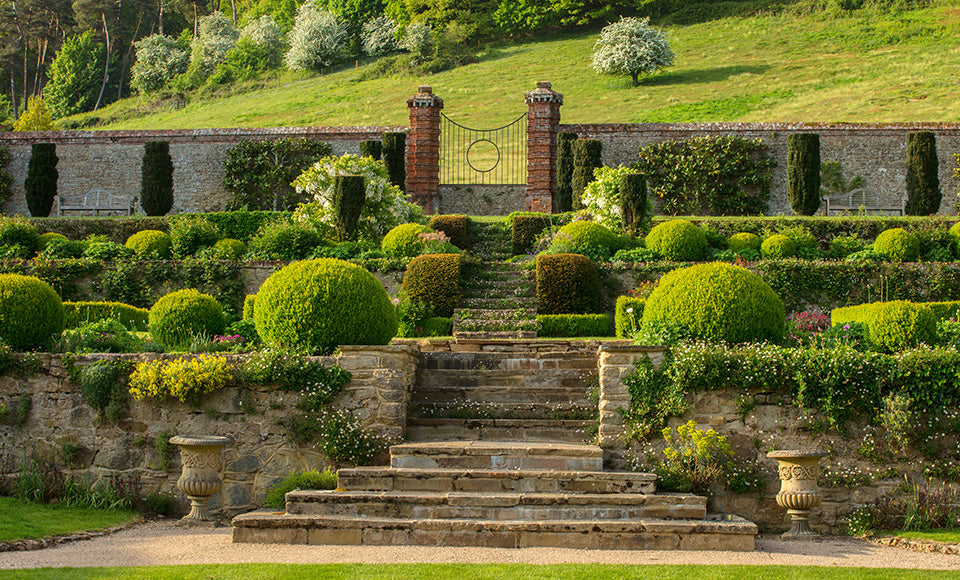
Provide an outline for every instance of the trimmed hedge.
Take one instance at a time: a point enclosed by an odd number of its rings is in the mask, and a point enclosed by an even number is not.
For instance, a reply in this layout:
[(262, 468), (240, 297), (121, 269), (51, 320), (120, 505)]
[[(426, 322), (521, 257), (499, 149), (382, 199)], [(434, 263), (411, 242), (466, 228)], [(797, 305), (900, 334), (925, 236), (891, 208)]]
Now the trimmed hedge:
[(573, 198), (572, 189), (572, 184), (574, 168), (574, 142), (579, 138), (575, 132), (559, 132), (557, 136), (557, 149), (556, 172), (557, 181), (556, 202), (556, 212), (563, 212), (571, 211)]
[(874, 345), (892, 352), (915, 347), (920, 343), (933, 344), (936, 340), (936, 325), (938, 320), (944, 320), (956, 315), (960, 302), (920, 303), (899, 300), (888, 302), (876, 302), (831, 310), (831, 325), (835, 326), (853, 323), (861, 323), (867, 327), (867, 337)]
[(41, 252), (51, 242), (56, 241), (70, 241), (67, 237), (59, 233), (47, 232), (36, 237), (36, 249)]
[(225, 238), (216, 242), (209, 250), (210, 257), (222, 260), (240, 260), (246, 252), (246, 244), (240, 240), (229, 238)]
[(62, 302), (65, 318), (65, 328), (76, 328), (84, 324), (110, 319), (115, 319), (125, 326), (140, 331), (148, 331), (149, 310), (118, 302)]
[(398, 187), (406, 194), (406, 133), (400, 132), (388, 132), (382, 134), (382, 160), (387, 170), (390, 182)]
[(795, 256), (797, 251), (797, 244), (793, 239), (785, 235), (779, 234), (775, 234), (764, 240), (760, 246), (760, 255), (766, 259), (783, 259)]
[(918, 258), (920, 251), (920, 244), (919, 240), (916, 236), (902, 228), (894, 228), (883, 231), (876, 239), (874, 243), (874, 251), (893, 261), (900, 262), (913, 262)]
[(303, 350), (311, 353), (328, 352), (343, 344), (387, 344), (397, 331), (397, 317), (395, 308), (383, 287), (369, 272), (358, 266), (331, 257), (293, 263), (270, 276), (258, 290), (254, 318), (257, 332), (267, 346)]
[(434, 316), (443, 317), (451, 317), (459, 296), (461, 254), (426, 254), (414, 258), (410, 261), (404, 274), (401, 289), (409, 296), (412, 301), (423, 303), (432, 308)]
[(141, 206), (148, 216), (161, 216), (166, 214), (172, 209), (174, 186), (173, 179), (174, 167), (169, 151), (169, 143), (165, 141), (151, 141), (146, 143), (141, 168), (141, 189), (140, 196)]
[(661, 324), (676, 325), (695, 337), (729, 342), (778, 341), (782, 338), (785, 324), (785, 310), (782, 302), (770, 286), (759, 277), (744, 268), (724, 263), (707, 263), (679, 269), (665, 275), (646, 301), (643, 320), (644, 326)]
[(59, 172), (56, 167), (59, 159), (56, 153), (56, 145), (52, 143), (34, 143), (31, 147), (31, 156), (28, 163), (27, 176), (24, 184), (25, 196), (30, 214), (34, 217), (45, 217), (49, 216), (57, 192)]
[(364, 140), (359, 143), (359, 152), (361, 157), (368, 156), (376, 160), (380, 160), (382, 156), (383, 144), (381, 140)]
[(912, 132), (907, 134), (907, 153), (905, 183), (907, 196), (906, 211), (907, 215), (931, 215), (937, 213), (941, 205), (942, 197), (939, 180), (939, 162), (936, 146), (936, 135), (932, 132)]
[(207, 247), (213, 246), (223, 237), (222, 233), (212, 221), (207, 220), (196, 214), (192, 214), (191, 216), (171, 221), (169, 234), (174, 255), (181, 257), (190, 256)]
[(138, 257), (148, 258), (169, 259), (172, 253), (172, 242), (170, 237), (167, 233), (156, 230), (144, 230), (130, 236), (126, 241), (125, 245), (136, 253)]
[(511, 214), (512, 246), (512, 255), (520, 255), (526, 253), (533, 245), (540, 233), (551, 226), (551, 217), (547, 214), (532, 212), (524, 212)]
[(232, 238), (247, 242), (258, 232), (263, 225), (280, 220), (286, 220), (291, 216), (291, 212), (257, 211), (233, 211), (231, 212), (217, 212), (194, 214), (178, 214), (168, 219), (172, 223), (182, 219), (188, 219), (192, 216), (196, 216), (215, 225), (224, 238)]
[(594, 139), (579, 139), (573, 142), (573, 148), (574, 162), (571, 186), (572, 193), (571, 197), (572, 201), (571, 209), (575, 211), (582, 208), (581, 198), (585, 188), (594, 178), (594, 170), (602, 165), (601, 157), (602, 153), (602, 142)]
[(27, 350), (43, 346), (51, 337), (59, 336), (64, 327), (64, 310), (59, 296), (49, 284), (35, 277), (16, 274), (0, 274), (0, 339), (14, 350)]
[(537, 320), (540, 324), (539, 336), (554, 337), (585, 337), (608, 336), (610, 328), (610, 318), (608, 314), (559, 314), (557, 315), (537, 315)]
[(338, 241), (343, 242), (352, 240), (356, 232), (358, 220), (366, 200), (365, 177), (361, 175), (339, 175), (335, 177), (332, 208), (336, 217), (335, 222), (335, 228), (337, 233)]
[(242, 313), (242, 320), (254, 320), (256, 294), (250, 294), (245, 296), (243, 304)]
[(646, 236), (646, 247), (669, 261), (699, 261), (705, 256), (707, 246), (706, 235), (704, 231), (689, 221), (676, 219), (656, 225)]
[(423, 243), (418, 234), (432, 232), (431, 228), (422, 224), (412, 223), (406, 223), (395, 227), (388, 232), (384, 237), (381, 243), (381, 250), (389, 256), (401, 258), (404, 257), (412, 257), (418, 255), (422, 249)]
[(439, 215), (433, 217), (429, 222), (429, 227), (435, 231), (441, 231), (450, 238), (451, 243), (461, 249), (466, 249), (468, 238), (468, 219), (466, 215)]
[[(617, 298), (615, 308), (615, 333), (618, 338), (632, 338), (635, 333), (639, 331), (642, 325), (644, 307), (646, 299), (627, 296), (621, 296)], [(633, 309), (631, 313), (626, 312), (629, 309)]]
[(580, 254), (542, 254), (537, 257), (536, 266), (537, 290), (537, 311), (541, 314), (581, 314), (602, 312), (603, 305), (598, 268), (594, 262)]
[(160, 298), (150, 310), (148, 318), (151, 334), (155, 340), (167, 347), (175, 349), (186, 348), (197, 336), (204, 336), (209, 339), (224, 332), (226, 326), (222, 307), (213, 297), (193, 289), (185, 289), (170, 293)]
[(820, 176), (821, 168), (819, 135), (814, 133), (800, 133), (788, 135), (788, 159), (787, 163), (788, 197), (790, 205), (794, 212), (801, 215), (814, 215), (820, 207)]
[(453, 323), (452, 318), (446, 317), (430, 317), (421, 321), (418, 330), (418, 336), (425, 337), (451, 336)]

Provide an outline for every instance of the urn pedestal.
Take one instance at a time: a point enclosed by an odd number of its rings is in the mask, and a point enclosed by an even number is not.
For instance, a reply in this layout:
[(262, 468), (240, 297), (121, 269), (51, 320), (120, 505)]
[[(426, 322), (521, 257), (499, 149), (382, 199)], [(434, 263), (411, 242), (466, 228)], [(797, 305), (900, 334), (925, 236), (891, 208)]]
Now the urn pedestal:
[(230, 438), (218, 436), (174, 436), (169, 441), (180, 448), (181, 456), (182, 473), (176, 485), (191, 501), (191, 511), (177, 523), (181, 526), (213, 526), (214, 523), (209, 516), (208, 503), (211, 497), (220, 491), (223, 483), (220, 476), (221, 464), (220, 454), (221, 448), (231, 442)]
[(828, 454), (822, 451), (783, 450), (770, 452), (767, 456), (778, 460), (779, 464), (778, 474), (781, 481), (781, 488), (776, 497), (777, 505), (786, 508), (791, 520), (791, 529), (782, 535), (783, 539), (799, 540), (814, 539), (820, 536), (809, 527), (810, 511), (821, 504), (823, 498), (818, 488), (819, 460)]

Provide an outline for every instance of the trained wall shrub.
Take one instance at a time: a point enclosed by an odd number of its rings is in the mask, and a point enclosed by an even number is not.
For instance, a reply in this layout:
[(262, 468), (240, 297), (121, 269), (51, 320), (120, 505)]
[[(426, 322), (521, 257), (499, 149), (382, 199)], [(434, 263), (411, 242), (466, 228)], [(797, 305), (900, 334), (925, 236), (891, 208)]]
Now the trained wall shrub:
[(646, 299), (627, 296), (621, 296), (617, 298), (615, 308), (615, 333), (618, 338), (632, 338), (640, 329), (642, 325), (644, 307)]
[(663, 212), (673, 215), (761, 215), (766, 208), (774, 162), (767, 154), (767, 147), (760, 139), (750, 140), (735, 136), (706, 137), (683, 140), (665, 141), (641, 147), (636, 168), (646, 177), (649, 194), (663, 199)]
[(931, 132), (913, 132), (907, 134), (906, 189), (907, 194), (906, 211), (907, 215), (931, 215), (937, 213), (940, 207), (942, 196), (939, 180), (939, 163), (936, 146), (936, 135)]
[(573, 210), (572, 199), (573, 201), (572, 185), (574, 166), (574, 142), (579, 138), (575, 132), (559, 132), (557, 136), (557, 154), (556, 169), (557, 187), (555, 207), (557, 212), (566, 212)]
[(450, 238), (450, 242), (457, 247), (462, 249), (466, 248), (468, 240), (468, 227), (469, 223), (466, 215), (440, 215), (432, 217), (429, 223), (429, 227), (435, 231), (441, 231)]
[(546, 214), (530, 212), (518, 212), (511, 215), (510, 219), (512, 234), (512, 255), (518, 255), (526, 253), (533, 245), (538, 235), (544, 230), (551, 226), (550, 216)]
[(225, 322), (222, 307), (213, 297), (193, 289), (185, 289), (170, 293), (160, 298), (150, 310), (148, 319), (151, 334), (155, 340), (172, 349), (184, 349), (197, 337), (204, 336), (209, 339), (224, 332)]
[(795, 256), (797, 251), (797, 244), (793, 239), (785, 235), (779, 234), (775, 234), (764, 240), (760, 246), (760, 255), (766, 259), (783, 259)]
[(257, 332), (268, 346), (291, 348), (312, 352), (329, 352), (341, 344), (386, 344), (397, 332), (397, 318), (395, 309), (382, 285), (368, 272), (362, 268), (336, 259), (325, 258), (298, 262), (287, 266), (267, 279), (258, 291), (254, 316)]
[(554, 238), (551, 247), (561, 244), (567, 252), (584, 254), (594, 259), (601, 259), (606, 260), (620, 248), (621, 244), (620, 238), (608, 228), (593, 222), (578, 220), (561, 227)]
[(138, 257), (149, 259), (169, 259), (172, 254), (172, 242), (170, 237), (167, 233), (156, 230), (144, 230), (134, 234), (127, 239), (125, 245), (136, 253)]
[(31, 146), (31, 155), (28, 165), (27, 175), (24, 185), (26, 200), (30, 214), (34, 217), (45, 217), (49, 215), (57, 192), (57, 185), (59, 174), (56, 168), (58, 161), (56, 153), (56, 145), (52, 143), (36, 143)]
[(920, 251), (920, 243), (917, 237), (903, 228), (893, 228), (885, 231), (878, 235), (874, 243), (874, 251), (893, 261), (900, 262), (913, 262), (918, 258)]
[(0, 339), (15, 350), (27, 350), (43, 346), (47, 341), (61, 333), (64, 327), (64, 312), (60, 297), (49, 284), (35, 277), (15, 274), (0, 274)]
[[(226, 190), (233, 195), (226, 207), (231, 210), (278, 210), (291, 211), (301, 202), (307, 201), (307, 196), (299, 194), (291, 184), (301, 173), (321, 158), (332, 154), (332, 149), (328, 143), (305, 138), (294, 138), (269, 141), (244, 141), (227, 150), (224, 162), (224, 174), (223, 183)], [(248, 238), (225, 230), (225, 235), (243, 240)]]
[(402, 281), (402, 289), (409, 297), (413, 301), (428, 305), (432, 310), (434, 315), (440, 317), (451, 317), (459, 296), (461, 255), (457, 254), (429, 254), (414, 257), (408, 265)]
[(38, 248), (38, 233), (33, 221), (22, 216), (12, 216), (8, 217), (0, 217), (0, 246), (4, 246), (13, 250), (13, 255), (25, 259), (31, 257)]
[(173, 204), (173, 175), (174, 169), (172, 159), (169, 152), (169, 143), (165, 141), (152, 141), (146, 143), (141, 168), (141, 205), (148, 216), (162, 216), (169, 212)]
[(741, 232), (729, 237), (727, 241), (727, 248), (734, 251), (741, 251), (751, 249), (758, 252), (760, 251), (761, 241), (760, 237), (751, 233)]
[(673, 220), (656, 225), (646, 236), (646, 247), (660, 255), (663, 259), (671, 261), (694, 261), (701, 260), (705, 256), (707, 244), (705, 232), (687, 220)]
[(788, 134), (787, 186), (788, 200), (793, 211), (800, 215), (814, 215), (820, 207), (820, 174), (821, 170), (820, 153), (820, 140), (818, 134), (810, 133)]
[(736, 343), (763, 340), (778, 341), (782, 338), (785, 322), (785, 313), (782, 301), (760, 277), (743, 268), (724, 263), (709, 263), (678, 269), (665, 275), (646, 301), (643, 320), (644, 326), (661, 324), (676, 325), (695, 337)]
[(264, 224), (279, 221), (289, 220), (290, 216), (288, 212), (262, 211), (243, 211), (236, 211), (215, 212), (195, 214), (179, 214), (170, 217), (170, 221), (185, 219), (189, 216), (195, 215), (214, 224), (224, 238), (232, 238), (247, 242), (253, 237)]
[(412, 257), (418, 255), (422, 249), (423, 243), (419, 236), (422, 233), (428, 233), (432, 231), (430, 227), (421, 224), (411, 223), (407, 223), (398, 226), (390, 230), (384, 237), (381, 243), (381, 250), (389, 256), (398, 257)]
[(540, 324), (539, 336), (552, 337), (592, 337), (609, 335), (610, 320), (608, 314), (560, 314), (556, 315), (537, 315), (537, 320)]
[(406, 192), (406, 134), (401, 132), (389, 132), (383, 134), (382, 143), (382, 159), (389, 175), (390, 182), (398, 187), (404, 192)]
[(581, 254), (542, 254), (537, 257), (536, 267), (537, 289), (537, 314), (581, 314), (602, 312), (603, 308), (599, 272), (596, 264)]
[(602, 153), (602, 141), (590, 139), (579, 139), (573, 142), (574, 160), (572, 179), (572, 210), (580, 209), (582, 195), (585, 188), (594, 179), (594, 170), (602, 165), (601, 157)]
[(116, 319), (126, 327), (140, 331), (147, 331), (149, 310), (118, 302), (72, 302), (68, 301), (62, 303), (65, 317), (65, 328), (76, 328), (84, 324), (109, 319)]

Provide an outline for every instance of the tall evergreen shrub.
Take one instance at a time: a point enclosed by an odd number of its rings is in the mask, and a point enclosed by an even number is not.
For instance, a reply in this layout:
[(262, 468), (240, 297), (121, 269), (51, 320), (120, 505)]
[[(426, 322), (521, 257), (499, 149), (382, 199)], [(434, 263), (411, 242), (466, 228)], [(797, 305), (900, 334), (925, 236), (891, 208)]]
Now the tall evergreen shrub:
[(599, 140), (585, 139), (579, 139), (573, 144), (574, 158), (574, 164), (572, 178), (572, 209), (576, 210), (581, 208), (581, 199), (584, 189), (593, 179), (594, 170), (602, 165), (601, 160), (602, 144)]
[(556, 173), (557, 177), (556, 210), (561, 213), (572, 210), (572, 183), (574, 163), (573, 150), (574, 142), (579, 138), (575, 132), (560, 132), (557, 137), (557, 160)]
[(627, 173), (622, 176), (620, 184), (620, 200), (624, 226), (630, 235), (638, 235), (645, 228), (651, 217), (648, 212), (646, 181), (642, 174), (635, 173)]
[(402, 191), (406, 192), (406, 167), (405, 148), (406, 134), (401, 132), (389, 132), (383, 134), (382, 149), (382, 156), (384, 164), (388, 172), (391, 183), (399, 187)]
[(169, 150), (169, 143), (165, 141), (146, 142), (141, 171), (141, 205), (147, 215), (152, 216), (162, 216), (169, 212), (173, 204), (173, 165)]
[(336, 228), (339, 241), (347, 241), (353, 238), (362, 209), (365, 202), (365, 183), (363, 175), (342, 175), (336, 177), (334, 186), (333, 207), (336, 217)]
[(32, 145), (27, 177), (24, 184), (26, 201), (32, 217), (45, 217), (49, 216), (57, 192), (58, 172), (56, 168), (58, 160), (56, 153), (56, 145), (52, 143), (37, 143)]
[(375, 160), (380, 160), (382, 156), (383, 143), (379, 140), (364, 140), (359, 143), (360, 156), (367, 156), (371, 157)]
[(788, 157), (787, 166), (788, 188), (788, 197), (791, 208), (799, 215), (814, 215), (820, 207), (820, 142), (818, 134), (810, 133), (788, 135)]
[(936, 213), (939, 209), (942, 197), (938, 174), (939, 166), (936, 148), (936, 138), (933, 132), (914, 132), (907, 134), (906, 188), (907, 194), (906, 214), (911, 215), (931, 215)]

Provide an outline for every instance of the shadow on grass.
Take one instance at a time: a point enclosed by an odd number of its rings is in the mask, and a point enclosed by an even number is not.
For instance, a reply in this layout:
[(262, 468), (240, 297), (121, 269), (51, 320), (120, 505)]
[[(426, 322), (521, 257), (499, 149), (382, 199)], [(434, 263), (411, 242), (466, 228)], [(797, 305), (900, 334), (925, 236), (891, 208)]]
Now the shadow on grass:
[(747, 73), (752, 74), (761, 74), (767, 71), (770, 67), (769, 65), (732, 65), (705, 69), (696, 69), (673, 72), (668, 71), (640, 80), (640, 86), (656, 86), (675, 85), (696, 84), (722, 81), (734, 76)]

